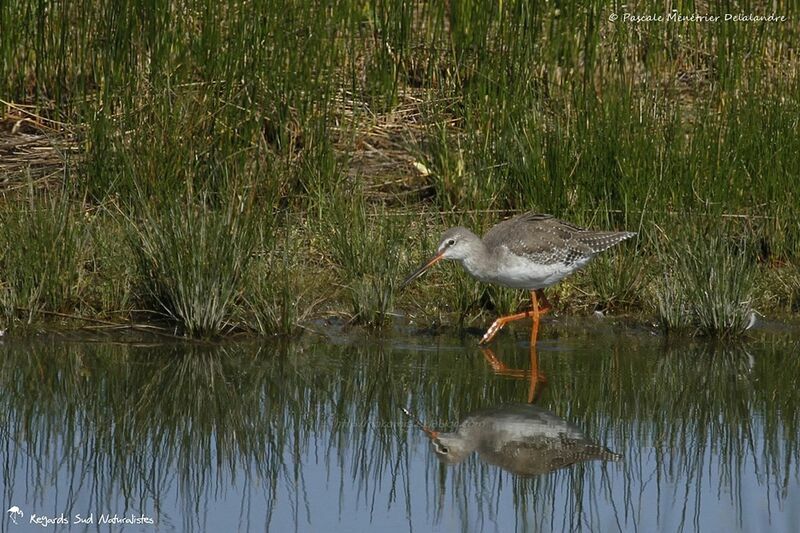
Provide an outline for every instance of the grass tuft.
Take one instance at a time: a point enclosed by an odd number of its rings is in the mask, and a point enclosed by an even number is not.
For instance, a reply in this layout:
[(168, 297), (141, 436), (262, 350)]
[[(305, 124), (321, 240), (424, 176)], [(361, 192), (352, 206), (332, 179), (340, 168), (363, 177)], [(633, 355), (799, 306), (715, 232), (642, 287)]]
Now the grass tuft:
[(587, 268), (587, 275), (589, 286), (594, 294), (593, 299), (600, 310), (606, 310), (618, 308), (641, 308), (644, 299), (647, 276), (647, 262), (645, 257), (630, 244), (621, 246), (608, 250), (595, 258)]
[[(317, 287), (303, 275), (302, 266), (297, 263), (300, 236), (296, 234), (291, 234), (286, 230), (284, 242), (278, 246), (270, 236), (262, 234), (260, 238), (263, 254), (259, 254), (251, 266), (247, 290), (242, 303), (245, 325), (260, 335), (291, 335), (297, 333), (302, 322), (308, 319), (318, 303), (312, 296), (312, 291)], [(288, 224), (287, 228), (293, 228), (294, 224)]]
[(339, 277), (345, 288), (352, 321), (372, 327), (380, 327), (387, 324), (394, 307), (396, 287), (404, 274), (399, 257), (406, 238), (405, 231), (407, 225), (403, 216), (393, 216), (384, 209), (370, 206), (359, 196), (346, 196), (338, 193), (328, 213), (326, 242), (338, 272)]
[(135, 254), (139, 277), (144, 293), (157, 308), (179, 324), (188, 336), (200, 338), (214, 337), (223, 333), (231, 318), (233, 305), (241, 295), (254, 246), (256, 220), (245, 206), (231, 201), (227, 206), (215, 209), (202, 202), (173, 201), (167, 205), (144, 204), (137, 219), (131, 218), (129, 222), (129, 240)]
[(0, 215), (0, 270), (2, 278), (2, 306), (7, 321), (12, 314), (30, 324), (39, 312), (71, 312), (80, 302), (80, 296), (85, 287), (83, 273), (83, 259), (87, 242), (87, 223), (79, 214), (66, 194), (49, 193), (43, 198), (30, 197), (27, 201), (3, 205)]
[(663, 277), (656, 290), (656, 306), (662, 325), (667, 332), (690, 328), (702, 335), (723, 337), (740, 335), (750, 327), (754, 314), (753, 303), (755, 295), (755, 264), (741, 241), (736, 241), (718, 232), (706, 235), (701, 239), (688, 239), (669, 244), (666, 249), (660, 252), (660, 261), (664, 268)]

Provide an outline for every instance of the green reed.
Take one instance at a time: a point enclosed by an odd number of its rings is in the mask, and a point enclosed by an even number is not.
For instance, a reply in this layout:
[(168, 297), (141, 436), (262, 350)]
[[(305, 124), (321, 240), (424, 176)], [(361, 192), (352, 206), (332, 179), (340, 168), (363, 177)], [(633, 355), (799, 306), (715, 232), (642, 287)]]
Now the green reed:
[(708, 231), (700, 240), (694, 235), (679, 236), (675, 241), (667, 244), (667, 249), (659, 255), (662, 268), (661, 282), (655, 285), (655, 294), (658, 313), (664, 329), (668, 331), (692, 328), (704, 335), (729, 336), (740, 335), (751, 326), (754, 319), (754, 312), (756, 264), (744, 238), (734, 239), (718, 229)]
[(628, 243), (624, 243), (613, 249), (605, 252), (593, 260), (592, 264), (587, 267), (588, 286), (594, 291), (592, 300), (597, 302), (597, 306), (605, 310), (617, 307), (626, 308), (641, 308), (646, 297), (646, 282), (648, 278), (647, 263), (646, 259), (636, 247)]
[(248, 206), (232, 201), (224, 208), (216, 209), (200, 203), (179, 200), (165, 205), (144, 204), (129, 220), (129, 241), (133, 250), (144, 297), (152, 303), (150, 309), (164, 314), (182, 326), (188, 335), (195, 337), (215, 337), (230, 327), (233, 304), (241, 297), (253, 250), (256, 224)]
[(406, 238), (405, 229), (408, 225), (403, 217), (393, 216), (384, 210), (371, 208), (355, 195), (355, 199), (338, 190), (334, 194), (325, 216), (327, 225), (325, 245), (333, 260), (345, 289), (352, 320), (376, 327), (387, 324), (394, 309), (395, 289), (404, 273), (403, 265), (399, 259), (403, 242)]
[(297, 261), (303, 235), (289, 230), (296, 225), (287, 222), (285, 234), (279, 238), (262, 231), (257, 239), (259, 251), (254, 258), (246, 281), (247, 287), (239, 305), (243, 321), (249, 329), (261, 335), (289, 335), (298, 332), (301, 324), (310, 318), (321, 298), (316, 292), (322, 290), (324, 276), (317, 275), (312, 279), (307, 279), (307, 274)]
[(92, 215), (90, 227), (89, 254), (85, 275), (87, 282), (82, 298), (83, 304), (82, 314), (91, 317), (98, 316), (107, 320), (123, 320), (131, 317), (131, 310), (139, 308), (136, 292), (138, 283), (138, 274), (134, 252), (128, 240), (128, 228), (127, 221), (115, 211), (99, 209)]
[[(215, 211), (227, 197), (253, 197), (254, 212), (272, 213), (285, 208), (310, 243), (331, 239), (329, 228), (342, 222), (328, 206), (328, 194), (347, 176), (350, 199), (369, 213), (444, 211), (450, 223), (470, 225), (465, 210), (488, 210), (484, 228), (505, 214), (534, 208), (582, 224), (614, 229), (640, 229), (642, 259), (601, 257), (587, 275), (564, 288), (596, 296), (602, 306), (648, 310), (644, 297), (662, 277), (646, 268), (660, 258), (648, 244), (659, 238), (652, 224), (676, 224), (700, 230), (709, 215), (741, 215), (753, 226), (746, 237), (766, 264), (796, 266), (800, 252), (800, 201), (790, 179), (800, 174), (798, 129), (800, 68), (790, 43), (800, 38), (797, 24), (709, 24), (701, 31), (693, 24), (633, 24), (608, 21), (610, 12), (664, 12), (664, 3), (646, 1), (618, 6), (596, 1), (536, 6), (520, 1), (471, 0), (457, 3), (343, 0), (321, 8), (305, 2), (219, 3), (208, 0), (152, 5), (144, 0), (106, 4), (88, 0), (76, 3), (5, 2), (0, 9), (0, 99), (26, 104), (32, 116), (53, 119), (76, 138), (72, 193), (88, 210), (109, 203), (127, 213), (140, 196), (210, 198)], [(335, 306), (367, 321), (383, 321), (393, 304), (382, 267), (351, 263)], [(458, 282), (458, 301), (444, 303), (463, 317), (485, 308), (512, 309), (517, 297)], [(343, 262), (342, 253), (299, 246), (291, 262), (313, 279), (315, 270)], [(91, 308), (126, 307), (133, 278), (107, 295), (95, 294)], [(354, 232), (350, 241), (367, 240), (396, 230), (370, 226), (371, 231)], [(113, 267), (127, 262), (121, 256), (98, 264)], [(357, 253), (389, 258), (387, 249)], [(700, 8), (692, 3), (676, 7), (682, 12)], [(356, 166), (368, 156), (381, 164)], [(346, 245), (367, 249), (373, 241)], [(157, 207), (166, 226), (167, 207)], [(793, 6), (781, 6), (792, 21)]]
[(53, 193), (41, 198), (31, 197), (26, 201), (5, 204), (0, 211), (0, 263), (3, 305), (7, 322), (16, 317), (29, 324), (35, 319), (39, 319), (38, 312), (70, 312), (80, 305), (80, 299), (86, 288), (86, 277), (83, 262), (86, 257), (90, 225), (66, 194)]

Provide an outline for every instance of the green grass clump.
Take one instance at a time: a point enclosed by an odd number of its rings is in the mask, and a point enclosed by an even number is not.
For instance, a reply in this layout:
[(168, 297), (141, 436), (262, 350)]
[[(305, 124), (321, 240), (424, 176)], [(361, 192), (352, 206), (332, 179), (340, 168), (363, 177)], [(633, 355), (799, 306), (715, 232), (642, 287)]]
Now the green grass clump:
[(593, 260), (587, 268), (588, 287), (592, 292), (592, 299), (599, 308), (603, 310), (618, 308), (641, 308), (645, 298), (647, 274), (647, 261), (632, 243), (623, 243), (611, 250), (607, 250)]
[(794, 313), (800, 312), (800, 265), (789, 264), (780, 266), (768, 265), (762, 265), (759, 270), (758, 291), (760, 296), (758, 304), (768, 308)]
[(668, 332), (690, 329), (701, 335), (726, 337), (739, 335), (749, 328), (754, 317), (753, 303), (755, 296), (755, 263), (747, 252), (743, 241), (732, 241), (730, 237), (717, 232), (668, 244), (665, 250), (660, 251), (659, 261), (663, 267), (663, 278), (656, 285), (656, 308), (663, 328)]
[(83, 315), (101, 317), (106, 320), (124, 319), (130, 316), (131, 309), (137, 304), (134, 293), (137, 276), (137, 270), (134, 252), (127, 239), (128, 227), (126, 219), (106, 209), (98, 209), (90, 219), (91, 244), (86, 263), (86, 289), (83, 294), (84, 309)]
[(346, 293), (346, 297), (352, 321), (372, 327), (380, 327), (387, 324), (394, 307), (396, 288), (402, 279), (404, 266), (399, 259), (406, 239), (404, 217), (392, 215), (384, 210), (371, 207), (358, 197), (335, 193), (335, 197), (327, 213), (326, 244)]
[(139, 280), (145, 297), (155, 308), (177, 322), (189, 336), (206, 338), (216, 336), (224, 332), (232, 316), (233, 305), (241, 295), (253, 252), (256, 223), (255, 218), (246, 206), (231, 202), (226, 206), (214, 208), (205, 203), (177, 200), (165, 205), (145, 204), (138, 216), (129, 220), (129, 239), (135, 254)]
[[(3, 308), (73, 309), (77, 305), (94, 316), (130, 316), (138, 305), (196, 325), (191, 330), (205, 336), (235, 315), (238, 326), (264, 333), (291, 329), (305, 312), (292, 310), (291, 298), (317, 287), (319, 269), (330, 269), (341, 290), (326, 291), (332, 313), (346, 313), (362, 324), (386, 324), (395, 304), (394, 286), (410, 263), (396, 258), (421, 251), (398, 233), (405, 220), (419, 219), (420, 232), (461, 224), (478, 231), (514, 213), (535, 209), (590, 228), (639, 230), (640, 247), (627, 244), (598, 258), (586, 272), (564, 281), (554, 302), (563, 309), (650, 310), (647, 298), (658, 284), (653, 304), (668, 329), (734, 333), (744, 277), (738, 266), (713, 263), (700, 242), (689, 246), (697, 261), (657, 273), (661, 259), (674, 260), (673, 253), (646, 248), (661, 237), (653, 228), (666, 220), (701, 235), (710, 217), (745, 220), (752, 228), (745, 238), (764, 268), (752, 270), (771, 296), (758, 302), (796, 310), (799, 291), (793, 274), (800, 260), (800, 189), (793, 185), (800, 174), (800, 62), (793, 43), (800, 41), (796, 7), (780, 5), (789, 22), (771, 24), (671, 24), (641, 25), (609, 20), (610, 12), (668, 14), (671, 6), (651, 0), (629, 5), (567, 1), (531, 7), (528, 1), (374, 2), (343, 0), (326, 5), (278, 0), (166, 2), (32, 2), (11, 0), (0, 6), (0, 158), (1, 210), (12, 212), (29, 176), (41, 190), (61, 190), (70, 169), (69, 201), (83, 207), (74, 220), (119, 210), (135, 220), (131, 250), (118, 245), (119, 221), (102, 217), (92, 223), (89, 249), (54, 278), (26, 271), (13, 240), (2, 253), (11, 271), (2, 274)], [(402, 303), (431, 315), (445, 311), (462, 323), (527, 305), (525, 293), (483, 286), (449, 266)], [(244, 274), (249, 237), (237, 237), (221, 251), (198, 241), (223, 239), (228, 199), (250, 198), (267, 213), (284, 212), (301, 227), (277, 230), (303, 236), (309, 245), (260, 252), (252, 278)], [(204, 254), (236, 271), (232, 288), (214, 288), (213, 267), (189, 259)], [(45, 253), (55, 236), (28, 234)], [(156, 251), (155, 242), (183, 246), (183, 252)], [(768, 285), (774, 267), (793, 276)], [(701, 275), (716, 288), (697, 293)], [(680, 14), (692, 14), (695, 4), (676, 5)], [(154, 203), (147, 211), (137, 208), (143, 196)], [(184, 197), (189, 215), (171, 203)], [(219, 301), (202, 304), (195, 291)]]
[(43, 198), (30, 197), (28, 201), (3, 205), (0, 215), (0, 285), (2, 289), (2, 306), (7, 320), (13, 315), (30, 324), (40, 312), (68, 312), (79, 306), (81, 294), (85, 287), (83, 262), (88, 238), (87, 223), (66, 194), (52, 193)]
[[(275, 242), (271, 235), (260, 235), (261, 251), (253, 261), (248, 277), (247, 288), (241, 303), (243, 320), (247, 328), (261, 335), (289, 335), (297, 333), (301, 323), (310, 317), (318, 301), (312, 297), (318, 284), (308, 279), (302, 265), (297, 262), (300, 250), (302, 236), (285, 230), (283, 242)], [(288, 224), (289, 229), (295, 224)], [(321, 278), (317, 274), (316, 281)]]

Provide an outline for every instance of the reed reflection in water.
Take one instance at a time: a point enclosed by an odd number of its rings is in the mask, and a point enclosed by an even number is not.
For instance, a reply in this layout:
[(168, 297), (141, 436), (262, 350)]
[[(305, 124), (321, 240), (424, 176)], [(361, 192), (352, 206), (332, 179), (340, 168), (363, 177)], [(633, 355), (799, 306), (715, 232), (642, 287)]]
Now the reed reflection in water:
[[(3, 437), (2, 472), (4, 510), (15, 505), (29, 514), (143, 513), (156, 518), (160, 530), (349, 530), (383, 526), (398, 530), (530, 531), (541, 530), (753, 530), (768, 524), (771, 530), (792, 531), (800, 508), (798, 461), (798, 364), (796, 339), (784, 332), (763, 332), (744, 347), (697, 343), (669, 345), (646, 334), (578, 331), (558, 340), (544, 339), (539, 344), (540, 365), (548, 380), (535, 405), (581, 429), (596, 442), (626, 456), (624, 462), (585, 462), (533, 477), (519, 476), (471, 455), (455, 466), (442, 465), (429, 451), (426, 438), (400, 412), (406, 406), (433, 427), (452, 428), (478, 410), (526, 400), (530, 382), (495, 370), (471, 340), (438, 339), (357, 340), (333, 343), (309, 336), (290, 344), (229, 344), (221, 347), (51, 340), (0, 344), (0, 431)], [(527, 345), (509, 340), (496, 348), (509, 368), (526, 368), (530, 357)], [(3, 515), (3, 532), (16, 527)], [(152, 526), (124, 528), (152, 532)]]

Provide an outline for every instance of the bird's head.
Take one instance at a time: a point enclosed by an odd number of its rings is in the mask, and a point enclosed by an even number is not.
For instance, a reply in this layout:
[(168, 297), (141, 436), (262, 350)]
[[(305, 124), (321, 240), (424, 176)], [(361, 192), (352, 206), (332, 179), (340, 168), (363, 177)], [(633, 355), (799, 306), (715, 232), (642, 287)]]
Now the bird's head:
[(402, 283), (400, 287), (404, 287), (419, 277), (435, 264), (444, 259), (462, 261), (471, 255), (472, 248), (481, 241), (476, 235), (466, 228), (462, 227), (453, 227), (444, 232), (439, 242), (436, 253), (419, 268), (410, 274)]
[(462, 260), (469, 256), (472, 248), (478, 239), (471, 231), (466, 228), (460, 227), (453, 227), (444, 232), (440, 240), (437, 250), (437, 255), (441, 255), (442, 259)]
[(469, 441), (457, 433), (441, 433), (430, 440), (431, 446), (438, 460), (448, 464), (455, 464), (461, 462), (473, 451), (474, 447), (470, 445)]

